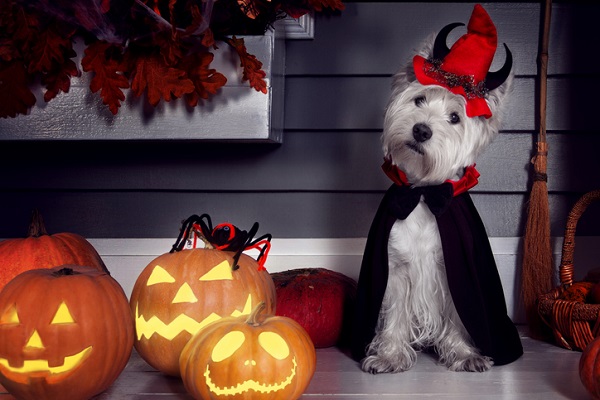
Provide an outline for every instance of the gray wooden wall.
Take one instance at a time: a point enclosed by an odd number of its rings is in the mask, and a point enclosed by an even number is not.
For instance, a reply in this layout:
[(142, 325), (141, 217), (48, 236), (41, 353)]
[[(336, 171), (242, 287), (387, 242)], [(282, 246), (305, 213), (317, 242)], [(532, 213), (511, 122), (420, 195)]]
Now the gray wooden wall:
[[(453, 21), (467, 22), (474, 3), (420, 2), (346, 2), (347, 9), (339, 15), (315, 17), (315, 39), (286, 42), (285, 127), (282, 145), (192, 142), (107, 141), (85, 142), (61, 141), (0, 141), (0, 238), (24, 236), (31, 209), (40, 209), (51, 232), (70, 231), (92, 238), (169, 238), (177, 235), (181, 220), (192, 214), (209, 213), (215, 222), (229, 221), (247, 230), (255, 220), (261, 223), (260, 233), (269, 232), (279, 238), (341, 238), (364, 237), (382, 195), (389, 183), (380, 171), (381, 155), (379, 137), (392, 74), (413, 54), (413, 49), (430, 33)], [(598, 61), (600, 6), (558, 1), (553, 8), (549, 71), (548, 134), (550, 149), (548, 173), (553, 236), (562, 236), (567, 212), (580, 194), (600, 187), (600, 140), (596, 93), (600, 92), (600, 65)], [(521, 237), (530, 182), (530, 162), (536, 130), (536, 62), (540, 24), (540, 6), (538, 2), (483, 3), (498, 27), (500, 42), (506, 42), (515, 55), (515, 89), (501, 134), (479, 161), (480, 184), (471, 191), (491, 237)], [(578, 234), (600, 236), (600, 205), (590, 208), (578, 226)]]

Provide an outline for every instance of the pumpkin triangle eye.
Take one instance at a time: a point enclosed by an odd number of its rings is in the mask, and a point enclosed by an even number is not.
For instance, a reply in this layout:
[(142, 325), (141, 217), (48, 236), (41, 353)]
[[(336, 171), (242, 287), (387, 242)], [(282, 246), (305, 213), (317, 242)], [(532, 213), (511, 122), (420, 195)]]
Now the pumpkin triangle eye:
[(160, 283), (172, 283), (176, 281), (165, 269), (158, 265), (156, 265), (147, 281), (146, 285), (149, 286)]
[(290, 352), (289, 348), (286, 342), (279, 334), (272, 332), (267, 331), (259, 333), (258, 341), (261, 347), (268, 353), (273, 357), (278, 360), (282, 360), (288, 357)]
[(0, 324), (18, 324), (21, 322), (20, 321), (17, 314), (16, 305), (12, 304), (0, 317)]
[(75, 323), (75, 321), (72, 316), (65, 302), (62, 302), (59, 307), (54, 317), (51, 322), (51, 324), (64, 324)]
[(198, 279), (201, 281), (205, 281), (226, 280), (233, 280), (232, 269), (228, 261), (225, 260), (220, 263)]

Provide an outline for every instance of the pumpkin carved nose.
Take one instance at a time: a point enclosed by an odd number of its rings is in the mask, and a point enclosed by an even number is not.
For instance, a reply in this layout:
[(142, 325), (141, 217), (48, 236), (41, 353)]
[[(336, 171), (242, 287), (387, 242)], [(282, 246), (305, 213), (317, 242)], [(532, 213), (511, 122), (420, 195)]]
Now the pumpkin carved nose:
[(173, 303), (195, 303), (199, 301), (197, 299), (188, 283), (184, 283), (180, 288), (176, 294), (174, 300), (173, 298)]
[(41, 338), (38, 333), (35, 329), (31, 336), (27, 342), (25, 346), (26, 349), (44, 349), (45, 347), (42, 342)]

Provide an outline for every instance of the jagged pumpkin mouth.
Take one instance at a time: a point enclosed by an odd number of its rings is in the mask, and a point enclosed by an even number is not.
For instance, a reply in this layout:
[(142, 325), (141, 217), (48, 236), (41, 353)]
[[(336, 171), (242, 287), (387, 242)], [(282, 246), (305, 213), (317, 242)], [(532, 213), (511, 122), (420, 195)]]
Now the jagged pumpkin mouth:
[(232, 395), (237, 395), (251, 390), (260, 393), (270, 393), (279, 391), (290, 385), (296, 376), (297, 364), (295, 356), (292, 360), (293, 366), (289, 375), (281, 382), (272, 384), (262, 383), (252, 379), (247, 380), (230, 387), (220, 387), (214, 383), (210, 376), (211, 374), (210, 367), (207, 365), (206, 369), (203, 375), (206, 379), (206, 383), (210, 391), (220, 396), (225, 395), (227, 396)]
[[(139, 302), (135, 309), (135, 321), (137, 338), (139, 341), (143, 337), (149, 339), (156, 334), (168, 340), (172, 340), (178, 335), (183, 332), (187, 332), (192, 335), (207, 325), (222, 318), (223, 317), (213, 312), (201, 321), (197, 321), (193, 318), (183, 313), (179, 315), (169, 323), (166, 323), (156, 316), (153, 316), (147, 319), (139, 313)], [(246, 302), (242, 311), (235, 310), (229, 315), (235, 317), (245, 315), (249, 315), (252, 309), (252, 296), (250, 293), (247, 298)]]
[(13, 382), (26, 383), (32, 378), (45, 377), (47, 382), (52, 382), (62, 378), (72, 372), (88, 358), (92, 350), (92, 345), (71, 356), (65, 356), (62, 365), (50, 366), (48, 360), (40, 359), (36, 359), (24, 360), (23, 365), (19, 367), (12, 366), (7, 359), (0, 357), (0, 369), (3, 375)]

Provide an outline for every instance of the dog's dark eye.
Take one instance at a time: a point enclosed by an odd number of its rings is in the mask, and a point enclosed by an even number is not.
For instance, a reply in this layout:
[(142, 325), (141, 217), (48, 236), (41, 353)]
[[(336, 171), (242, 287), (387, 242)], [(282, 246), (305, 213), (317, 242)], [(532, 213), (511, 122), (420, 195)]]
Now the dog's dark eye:
[(427, 99), (423, 96), (419, 96), (414, 99), (414, 102), (417, 107), (420, 107), (426, 100)]
[(460, 118), (458, 114), (454, 112), (450, 114), (450, 123), (453, 124), (458, 124), (460, 122)]

